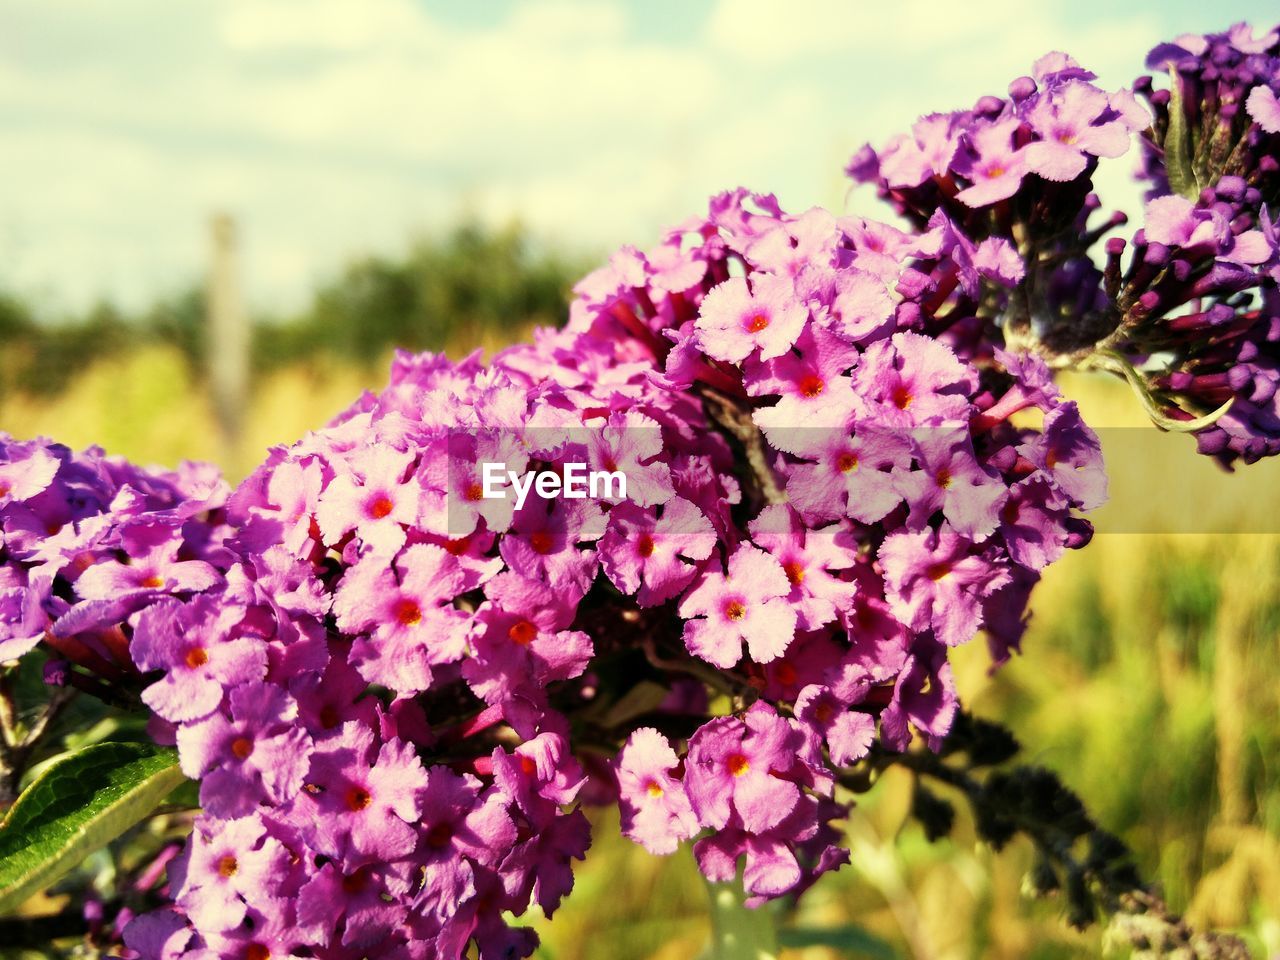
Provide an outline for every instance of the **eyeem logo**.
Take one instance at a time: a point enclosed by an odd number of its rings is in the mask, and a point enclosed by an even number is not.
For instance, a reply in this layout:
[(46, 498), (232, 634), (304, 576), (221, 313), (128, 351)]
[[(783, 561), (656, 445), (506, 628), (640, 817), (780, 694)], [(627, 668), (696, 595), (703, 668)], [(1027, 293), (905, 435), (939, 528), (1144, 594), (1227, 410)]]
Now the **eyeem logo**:
[(521, 510), (531, 489), (544, 499), (556, 498), (571, 499), (626, 499), (627, 481), (623, 471), (588, 471), (585, 463), (565, 463), (562, 472), (555, 471), (529, 471), (522, 475), (505, 469), (505, 463), (484, 462), (482, 466), (482, 496), (486, 499), (502, 499), (506, 497), (505, 487), (510, 486), (516, 493), (515, 508)]

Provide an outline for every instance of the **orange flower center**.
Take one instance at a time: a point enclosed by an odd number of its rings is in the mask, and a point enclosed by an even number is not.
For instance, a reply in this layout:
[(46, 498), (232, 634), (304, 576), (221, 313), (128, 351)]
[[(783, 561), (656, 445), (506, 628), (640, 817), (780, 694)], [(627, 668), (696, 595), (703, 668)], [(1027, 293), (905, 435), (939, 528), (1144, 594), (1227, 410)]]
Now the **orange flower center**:
[(422, 612), (417, 603), (408, 598), (403, 598), (397, 604), (395, 610), (395, 618), (402, 625), (408, 627), (416, 625), (422, 621)]
[(150, 589), (158, 589), (163, 587), (165, 583), (164, 579), (161, 576), (153, 575), (148, 577), (141, 582), (142, 587)]
[(203, 647), (198, 646), (190, 648), (185, 657), (185, 662), (188, 667), (194, 669), (198, 668), (204, 665), (208, 662), (208, 655), (206, 651)]
[(748, 318), (744, 323), (744, 327), (747, 332), (753, 333), (757, 333), (769, 327), (770, 319), (765, 313), (756, 313)]
[(662, 796), (664, 791), (660, 784), (654, 780), (650, 780), (646, 786), (646, 792), (652, 797), (656, 798)]
[(842, 473), (848, 473), (857, 469), (859, 462), (857, 456), (850, 452), (846, 452), (839, 455), (836, 462), (837, 469)]
[(648, 534), (642, 534), (639, 539), (637, 545), (637, 551), (640, 557), (647, 558), (653, 555), (655, 545), (653, 538)]
[(551, 551), (553, 544), (553, 540), (551, 534), (546, 531), (536, 531), (530, 535), (529, 541), (533, 550), (539, 554), (545, 555)]
[(394, 505), (391, 499), (385, 495), (381, 495), (372, 501), (369, 507), (369, 514), (372, 519), (381, 519), (386, 517), (392, 512)]
[(727, 763), (727, 767), (730, 773), (735, 777), (740, 777), (746, 774), (750, 768), (749, 763), (746, 757), (740, 754), (734, 754), (729, 757)]
[(464, 492), (464, 498), (470, 502), (476, 502), (483, 499), (483, 487), (477, 482), (474, 481), (468, 485)]
[(949, 469), (945, 468), (939, 470), (935, 478), (938, 487), (945, 490), (949, 488), (952, 482), (952, 475)]
[(800, 561), (792, 560), (783, 564), (784, 570), (790, 583), (794, 586), (798, 586), (805, 578), (805, 570), (804, 566)]
[(270, 960), (271, 955), (269, 948), (260, 943), (255, 942), (250, 944), (245, 948), (244, 955), (244, 960)]
[(522, 646), (526, 646), (532, 642), (536, 637), (538, 632), (536, 626), (527, 620), (521, 620), (509, 627), (508, 636), (512, 641)]
[(945, 562), (940, 562), (930, 565), (926, 570), (926, 574), (928, 578), (936, 582), (949, 575), (952, 571), (952, 564)]
[(799, 391), (801, 395), (807, 398), (814, 398), (820, 396), (825, 390), (825, 381), (820, 377), (815, 374), (811, 374), (800, 381), (799, 385)]
[(226, 855), (219, 859), (217, 866), (217, 872), (224, 878), (230, 878), (237, 872), (238, 866), (236, 858), (231, 855)]
[(914, 399), (912, 394), (906, 386), (899, 384), (891, 393), (891, 401), (899, 410), (905, 410), (910, 406)]
[(371, 795), (366, 788), (358, 786), (354, 786), (348, 789), (345, 798), (346, 805), (352, 812), (357, 812), (368, 807), (371, 801)]
[(746, 608), (744, 604), (737, 600), (731, 600), (725, 606), (724, 613), (727, 618), (732, 621), (739, 621), (743, 619), (746, 614)]
[(253, 750), (253, 741), (245, 737), (238, 737), (232, 741), (230, 749), (233, 755), (238, 759), (242, 761), (248, 758), (251, 754)]

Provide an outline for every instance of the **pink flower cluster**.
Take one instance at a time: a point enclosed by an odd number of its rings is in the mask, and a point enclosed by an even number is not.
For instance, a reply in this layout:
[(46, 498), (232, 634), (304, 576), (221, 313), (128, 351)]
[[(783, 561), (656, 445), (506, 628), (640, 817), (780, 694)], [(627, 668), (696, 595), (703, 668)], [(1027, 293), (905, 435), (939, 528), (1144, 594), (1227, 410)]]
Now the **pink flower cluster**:
[[(580, 802), (616, 800), (628, 835), (658, 853), (691, 839), (705, 875), (730, 880), (740, 866), (754, 899), (798, 891), (848, 859), (832, 822), (844, 813), (834, 787), (840, 770), (874, 750), (903, 751), (917, 730), (936, 749), (957, 708), (946, 653), (985, 628), (997, 662), (1018, 646), (1028, 594), (1043, 567), (1090, 536), (1078, 514), (1106, 496), (1098, 443), (1037, 360), (998, 353), (975, 365), (926, 332), (939, 314), (973, 310), (1016, 280), (1017, 261), (1000, 241), (973, 244), (945, 219), (921, 235), (816, 211), (789, 217), (768, 197), (727, 193), (649, 252), (627, 249), (579, 285), (568, 325), (482, 362), (401, 354), (385, 391), (361, 399), (330, 426), (272, 454), (229, 498), (215, 566), (130, 615), (127, 633), (157, 737), (177, 744), (184, 772), (200, 781), (201, 812), (186, 850), (169, 869), (173, 908), (135, 920), (125, 940), (142, 957), (461, 956), (473, 942), (485, 958), (529, 955), (535, 936), (501, 921), (535, 903), (549, 916), (572, 886), (571, 866), (591, 842)], [(571, 463), (627, 475), (626, 498), (486, 498), (482, 465), (561, 472)]]
[(80, 454), (46, 440), (18, 441), (0, 432), (0, 662), (16, 660), (44, 640), (53, 654), (46, 667), (50, 680), (110, 696), (107, 684), (118, 684), (137, 674), (129, 646), (130, 621), (157, 603), (185, 601), (218, 583), (225, 553), (221, 543), (226, 530), (221, 509), (229, 492), (214, 468), (186, 463), (176, 472), (141, 469), (94, 447)]
[[(1259, 34), (1242, 22), (1221, 33), (1182, 36), (1149, 52), (1147, 67), (1168, 73), (1167, 85), (1148, 75), (1109, 95), (1091, 83), (1095, 76), (1064, 54), (1049, 54), (1009, 86), (1008, 97), (982, 97), (971, 110), (926, 116), (879, 151), (864, 146), (846, 168), (853, 180), (873, 184), (882, 198), (920, 228), (946, 217), (981, 246), (994, 242), (1014, 244), (1023, 271), (1015, 290), (987, 312), (986, 320), (958, 330), (946, 319), (936, 328), (965, 356), (981, 357), (997, 343), (1040, 353), (1059, 366), (1086, 366), (1123, 374), (1135, 387), (1159, 427), (1196, 433), (1198, 449), (1228, 467), (1280, 454), (1280, 295), (1280, 243), (1274, 206), (1280, 198), (1280, 28)], [(1122, 212), (1090, 225), (1102, 202), (1091, 190), (1099, 161), (1121, 156), (1135, 139), (1141, 144), (1141, 178), (1149, 185), (1144, 226), (1128, 240), (1112, 235), (1101, 249), (1090, 249), (1128, 219)]]
[(1052, 206), (1070, 183), (1087, 183), (1100, 158), (1116, 158), (1128, 151), (1133, 135), (1149, 126), (1150, 116), (1127, 87), (1108, 94), (1090, 82), (1097, 77), (1064, 53), (1050, 53), (1035, 62), (1031, 76), (1018, 78), (1010, 84), (1007, 98), (985, 96), (970, 110), (924, 116), (913, 126), (911, 134), (894, 137), (879, 153), (866, 146), (849, 163), (848, 172), (856, 181), (876, 183), (881, 195), (902, 212), (925, 220), (940, 207), (960, 219), (969, 209), (985, 208), (1007, 201), (1022, 210), (1001, 210), (1005, 223), (1038, 204)]

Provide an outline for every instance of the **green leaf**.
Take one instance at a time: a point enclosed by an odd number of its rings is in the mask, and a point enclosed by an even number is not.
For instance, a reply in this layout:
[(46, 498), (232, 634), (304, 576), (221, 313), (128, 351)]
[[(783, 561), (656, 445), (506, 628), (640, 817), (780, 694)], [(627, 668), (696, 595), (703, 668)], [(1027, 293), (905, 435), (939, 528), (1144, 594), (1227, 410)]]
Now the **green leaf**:
[(185, 779), (179, 768), (176, 751), (146, 743), (104, 743), (63, 756), (47, 766), (14, 803), (0, 823), (0, 914), (10, 912), (31, 896), (48, 887), (94, 852), (146, 817)]
[(1171, 97), (1168, 107), (1169, 120), (1163, 147), (1166, 171), (1172, 192), (1194, 200), (1199, 196), (1199, 189), (1193, 168), (1191, 138), (1187, 123), (1179, 77), (1176, 69), (1170, 66), (1171, 86)]
[(788, 948), (827, 947), (840, 951), (843, 955), (870, 958), (874, 960), (894, 960), (896, 954), (889, 943), (860, 927), (851, 924), (833, 928), (796, 927), (780, 930), (778, 936), (780, 945)]

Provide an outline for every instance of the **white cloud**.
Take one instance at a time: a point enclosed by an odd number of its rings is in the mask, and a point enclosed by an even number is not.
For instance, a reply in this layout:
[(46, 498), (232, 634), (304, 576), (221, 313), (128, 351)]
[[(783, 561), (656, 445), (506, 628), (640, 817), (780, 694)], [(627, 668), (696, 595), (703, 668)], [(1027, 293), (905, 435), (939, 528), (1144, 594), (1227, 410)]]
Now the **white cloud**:
[(848, 152), (864, 139), (879, 141), (923, 112), (966, 105), (982, 92), (998, 92), (1048, 47), (1068, 48), (1115, 86), (1137, 69), (1147, 43), (1184, 28), (1156, 9), (1085, 17), (1072, 5), (990, 0), (968, 12), (935, 0), (848, 3), (837, 0), (720, 0), (700, 25), (658, 23), (649, 7), (618, 0), (525, 2), (488, 21), (417, 0), (49, 0), (10, 11), (0, 46), (0, 116), (8, 188), (0, 194), (0, 282), (51, 293), (54, 301), (76, 305), (103, 293), (137, 304), (198, 277), (203, 267), (205, 222), (213, 209), (231, 209), (243, 223), (250, 297), (271, 307), (298, 303), (315, 282), (354, 252), (398, 248), (412, 231), (444, 226), (465, 209), (497, 221), (518, 218), (539, 232), (571, 246), (650, 242), (660, 228), (703, 206), (707, 193), (740, 184), (776, 192), (788, 206), (845, 203), (839, 170)]

